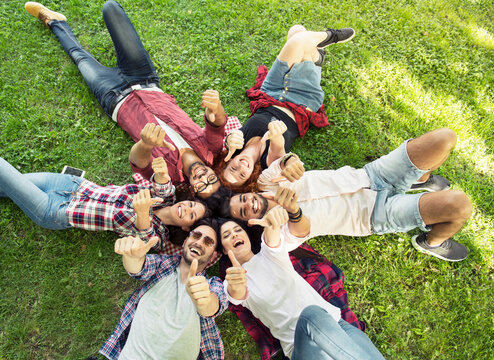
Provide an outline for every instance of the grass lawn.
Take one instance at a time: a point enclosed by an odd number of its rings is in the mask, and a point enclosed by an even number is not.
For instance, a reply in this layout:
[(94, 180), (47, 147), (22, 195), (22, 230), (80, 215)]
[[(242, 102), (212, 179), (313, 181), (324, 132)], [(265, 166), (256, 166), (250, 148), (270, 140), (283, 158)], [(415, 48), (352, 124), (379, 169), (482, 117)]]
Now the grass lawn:
[[(194, 120), (201, 122), (203, 110), (199, 105), (202, 92), (209, 88), (218, 89), (227, 112), (245, 121), (250, 114), (245, 90), (254, 84), (257, 64), (272, 65), (289, 27), (299, 22), (310, 29), (351, 26), (358, 32), (352, 42), (330, 47), (322, 75), (326, 94), (325, 109), (333, 126), (312, 130), (293, 147), (309, 169), (336, 168), (346, 165), (359, 167), (398, 146), (402, 141), (439, 127), (449, 127), (458, 134), (458, 145), (438, 173), (452, 181), (452, 188), (464, 190), (474, 203), (474, 215), (455, 239), (470, 248), (469, 258), (460, 263), (448, 263), (417, 253), (409, 243), (413, 233), (353, 238), (338, 236), (316, 238), (309, 242), (345, 272), (350, 304), (357, 315), (369, 325), (368, 335), (387, 359), (494, 359), (493, 277), (494, 263), (494, 8), (492, 0), (376, 0), (372, 1), (226, 0), (125, 0), (121, 1), (151, 55), (160, 77), (160, 84)], [(1, 199), (0, 212), (0, 359), (83, 359), (96, 353), (116, 325), (125, 301), (137, 284), (124, 273), (120, 257), (113, 253), (114, 234), (76, 230), (52, 231), (35, 226), (10, 200)], [(100, 184), (132, 182), (127, 157), (133, 140), (104, 114), (72, 62), (64, 52), (53, 34), (24, 10), (23, 1), (6, 0), (0, 1), (0, 155), (23, 172), (42, 171), (60, 172), (65, 164), (85, 169), (87, 178)], [(115, 53), (100, 13), (104, 0), (49, 0), (46, 5), (66, 15), (80, 42), (106, 66), (115, 64)], [(219, 320), (228, 359), (257, 359), (259, 353), (237, 319), (227, 312)]]

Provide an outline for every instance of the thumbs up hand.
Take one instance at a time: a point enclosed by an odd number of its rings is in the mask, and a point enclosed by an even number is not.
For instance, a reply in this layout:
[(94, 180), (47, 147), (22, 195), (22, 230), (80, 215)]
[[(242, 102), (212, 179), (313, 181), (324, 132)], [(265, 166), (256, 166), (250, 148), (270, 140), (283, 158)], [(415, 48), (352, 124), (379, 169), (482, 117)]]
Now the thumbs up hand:
[(228, 255), (232, 263), (232, 267), (229, 267), (226, 271), (226, 275), (225, 279), (228, 281), (228, 286), (227, 290), (231, 297), (235, 299), (240, 300), (245, 299), (247, 292), (247, 284), (246, 271), (242, 267), (240, 263), (236, 258), (232, 250), (228, 250)]
[(197, 259), (193, 259), (189, 271), (186, 282), (186, 290), (191, 298), (199, 313), (204, 315), (208, 308), (212, 300), (212, 295), (209, 288), (209, 284), (204, 276), (197, 276), (198, 263)]
[(128, 236), (123, 238), (117, 239), (114, 246), (114, 251), (118, 254), (122, 255), (122, 259), (124, 267), (129, 273), (134, 274), (139, 273), (142, 269), (145, 261), (145, 257), (148, 251), (160, 240), (157, 236), (153, 237), (146, 243), (137, 237)]

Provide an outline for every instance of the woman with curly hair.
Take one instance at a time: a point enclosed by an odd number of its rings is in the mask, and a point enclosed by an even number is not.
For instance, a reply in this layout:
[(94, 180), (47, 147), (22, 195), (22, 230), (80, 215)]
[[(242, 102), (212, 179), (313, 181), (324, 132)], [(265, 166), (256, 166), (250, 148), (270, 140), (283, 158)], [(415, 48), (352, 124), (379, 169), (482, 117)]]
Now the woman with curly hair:
[(328, 124), (323, 107), (324, 93), (320, 85), (322, 64), (325, 56), (324, 48), (332, 44), (349, 41), (355, 34), (354, 29), (346, 28), (338, 30), (330, 29), (320, 32), (307, 31), (302, 25), (295, 25), (289, 30), (285, 44), (267, 75), (259, 73), (256, 86), (248, 91), (248, 95), (256, 99), (251, 104), (253, 114), (243, 126), (228, 135), (225, 142), (227, 148), (214, 164), (215, 171), (224, 185), (236, 191), (255, 191), (255, 183), (260, 172), (290, 149), (295, 139), (305, 134), (310, 122), (318, 126), (324, 126)]

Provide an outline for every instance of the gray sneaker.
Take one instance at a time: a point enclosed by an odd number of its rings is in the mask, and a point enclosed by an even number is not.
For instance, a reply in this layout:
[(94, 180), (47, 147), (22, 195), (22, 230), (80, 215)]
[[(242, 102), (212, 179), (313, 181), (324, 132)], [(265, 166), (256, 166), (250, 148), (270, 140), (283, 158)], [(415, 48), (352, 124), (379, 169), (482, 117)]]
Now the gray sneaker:
[(439, 175), (435, 175), (431, 174), (428, 180), (422, 183), (417, 183), (413, 184), (410, 188), (410, 190), (423, 190), (431, 192), (445, 190), (449, 189), (450, 185), (449, 181), (443, 177)]
[(455, 262), (461, 261), (465, 259), (468, 254), (468, 250), (465, 246), (458, 243), (450, 239), (448, 239), (441, 244), (440, 246), (436, 247), (430, 247), (426, 240), (427, 233), (421, 233), (420, 235), (416, 235), (412, 237), (411, 241), (414, 248), (420, 252), (433, 256), (446, 261)]
[(350, 28), (334, 29), (329, 28), (326, 30), (327, 38), (317, 45), (317, 48), (324, 48), (330, 45), (338, 43), (342, 43), (346, 42), (350, 40), (354, 37), (355, 33), (354, 29)]
[(318, 48), (317, 51), (319, 52), (320, 58), (314, 64), (317, 66), (321, 67), (325, 59), (326, 53), (324, 49), (322, 49)]

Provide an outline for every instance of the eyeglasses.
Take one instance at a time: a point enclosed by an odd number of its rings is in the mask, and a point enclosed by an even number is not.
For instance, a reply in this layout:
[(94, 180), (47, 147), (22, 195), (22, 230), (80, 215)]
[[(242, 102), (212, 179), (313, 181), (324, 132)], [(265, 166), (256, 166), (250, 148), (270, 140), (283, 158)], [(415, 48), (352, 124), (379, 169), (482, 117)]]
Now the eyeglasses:
[(203, 235), (202, 232), (201, 232), (197, 230), (191, 230), (188, 236), (195, 240), (200, 240), (202, 237), (204, 240), (204, 244), (209, 247), (214, 247), (215, 245), (215, 240), (211, 238), (211, 237), (207, 235)]
[(215, 174), (211, 174), (207, 177), (206, 182), (200, 181), (196, 184), (194, 186), (195, 191), (198, 193), (203, 191), (210, 185), (214, 184), (219, 181), (219, 179)]

